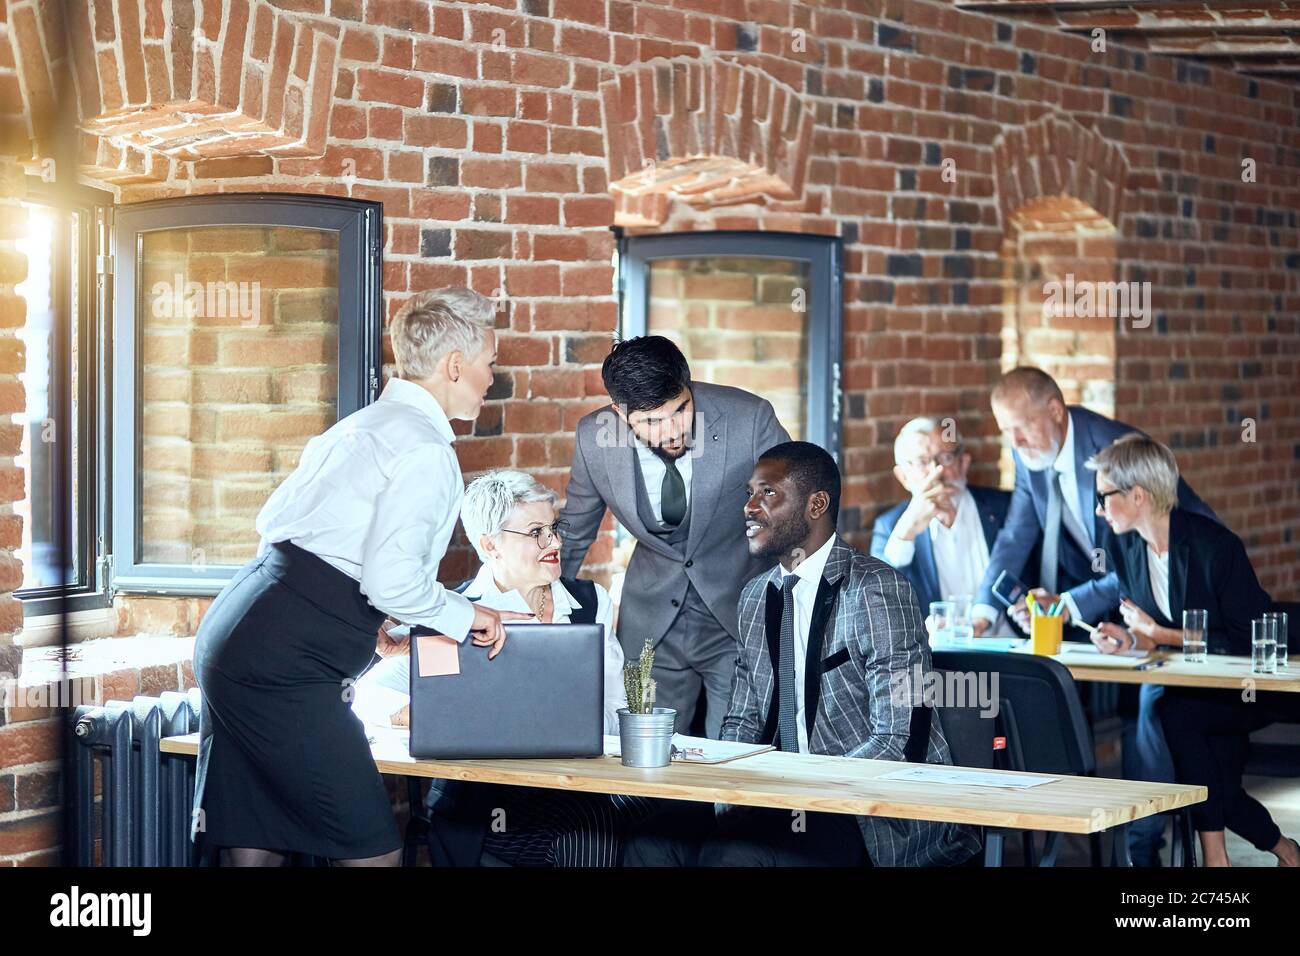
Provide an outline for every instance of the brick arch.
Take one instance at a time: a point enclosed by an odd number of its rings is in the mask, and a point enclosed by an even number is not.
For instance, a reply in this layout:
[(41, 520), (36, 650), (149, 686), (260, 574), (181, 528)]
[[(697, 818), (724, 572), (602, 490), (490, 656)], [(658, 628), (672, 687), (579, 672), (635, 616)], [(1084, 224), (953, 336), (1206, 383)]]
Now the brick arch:
[(256, 155), (315, 156), (323, 152), (333, 102), (339, 49), (338, 28), (286, 12), (267, 0), (119, 0), (113, 3), (73, 2), (58, 16), (49, 0), (8, 0), (8, 30), (34, 157), (50, 154), (55, 111), (67, 105), (57, 103), (60, 71), (69, 69), (80, 128), (78, 160), (83, 172), (102, 181), (126, 182), (168, 178), (173, 161)]
[(1069, 196), (1087, 205), (1119, 229), (1128, 169), (1127, 161), (1118, 146), (1072, 119), (1058, 114), (1048, 114), (1035, 122), (1006, 131), (994, 142), (994, 167), (998, 191), (998, 202), (1003, 228), (1009, 230), (1018, 211), (1034, 201), (1060, 196)]
[(616, 203), (615, 224), (646, 228), (664, 223), (674, 200), (699, 208), (800, 198), (803, 190), (814, 125), (813, 111), (800, 95), (761, 70), (719, 57), (707, 60), (682, 57), (640, 63), (601, 83), (609, 179)]

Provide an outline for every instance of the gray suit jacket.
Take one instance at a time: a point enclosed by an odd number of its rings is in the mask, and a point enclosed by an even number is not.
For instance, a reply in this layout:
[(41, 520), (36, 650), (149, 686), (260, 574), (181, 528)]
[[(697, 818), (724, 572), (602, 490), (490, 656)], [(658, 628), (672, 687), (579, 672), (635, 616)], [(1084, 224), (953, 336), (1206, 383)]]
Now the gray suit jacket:
[(743, 582), (769, 566), (750, 557), (744, 530), (745, 487), (761, 452), (790, 439), (767, 400), (736, 388), (696, 382), (691, 385), (696, 412), (690, 495), (690, 524), (684, 557), (649, 531), (637, 515), (634, 434), (608, 405), (585, 416), (578, 424), (572, 465), (561, 519), (567, 526), (561, 552), (562, 574), (576, 577), (608, 508), (637, 541), (627, 572), (620, 601), (620, 638), (627, 653), (636, 655), (647, 638), (657, 645), (672, 624), (691, 584), (726, 631), (738, 637), (737, 601)]
[[(912, 741), (912, 734), (927, 724), (927, 712), (912, 703), (917, 667), (923, 675), (932, 667), (922, 621), (910, 584), (896, 569), (851, 547), (837, 538), (825, 565), (809, 639), (810, 666), (805, 673), (805, 719), (811, 721), (809, 752), (828, 755), (947, 764), (952, 763), (937, 711), (928, 712), (928, 739)], [(729, 710), (722, 726), (721, 739), (752, 743), (771, 743), (775, 724), (775, 680), (773, 666), (778, 637), (769, 638), (767, 599), (770, 583), (780, 590), (781, 571), (777, 566), (746, 583), (741, 595), (739, 613), (742, 635)], [(866, 850), (875, 866), (953, 865), (964, 862), (980, 850), (978, 830), (967, 826), (869, 816), (857, 817)], [(780, 617), (772, 616), (779, 636)]]

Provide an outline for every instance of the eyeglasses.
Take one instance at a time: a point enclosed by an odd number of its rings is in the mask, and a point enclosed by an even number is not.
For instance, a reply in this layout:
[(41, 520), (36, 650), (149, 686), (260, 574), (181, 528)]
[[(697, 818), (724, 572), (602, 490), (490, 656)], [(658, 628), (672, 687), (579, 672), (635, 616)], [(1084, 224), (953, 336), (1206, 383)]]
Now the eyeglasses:
[(544, 526), (528, 531), (518, 531), (506, 528), (500, 529), (504, 532), (533, 538), (539, 550), (544, 550), (552, 545), (554, 541), (561, 539), (566, 529), (565, 523), (557, 522), (549, 526)]
[(1106, 506), (1106, 499), (1113, 495), (1120, 494), (1125, 494), (1127, 490), (1115, 489), (1107, 492), (1097, 492), (1096, 497), (1099, 509), (1105, 510)]
[(929, 456), (912, 459), (905, 463), (910, 466), (919, 469), (927, 470), (937, 464), (943, 467), (949, 467), (956, 463), (963, 452), (963, 448), (959, 447), (955, 450), (942, 452), (935, 456)]

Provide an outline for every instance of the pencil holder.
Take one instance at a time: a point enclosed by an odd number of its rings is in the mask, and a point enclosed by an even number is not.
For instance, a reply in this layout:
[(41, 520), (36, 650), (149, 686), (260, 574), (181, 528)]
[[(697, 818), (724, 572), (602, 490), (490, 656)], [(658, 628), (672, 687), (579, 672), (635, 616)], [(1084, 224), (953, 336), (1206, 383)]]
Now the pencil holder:
[(1037, 614), (1032, 617), (1031, 624), (1031, 649), (1034, 654), (1039, 655), (1051, 656), (1060, 653), (1063, 634), (1063, 617), (1059, 615), (1049, 615)]

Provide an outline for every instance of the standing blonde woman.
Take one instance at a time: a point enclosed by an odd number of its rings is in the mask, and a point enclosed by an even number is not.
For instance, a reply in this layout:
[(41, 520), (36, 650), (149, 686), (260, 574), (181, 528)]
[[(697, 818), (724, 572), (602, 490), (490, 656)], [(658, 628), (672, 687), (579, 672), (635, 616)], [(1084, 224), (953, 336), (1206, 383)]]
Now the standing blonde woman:
[(474, 420), (492, 383), (496, 352), (492, 302), (468, 289), (449, 289), (418, 295), (393, 319), (389, 329), (398, 372), (375, 403), (350, 415), (307, 444), (297, 468), (273, 493), (256, 519), (261, 541), (258, 556), (238, 572), (213, 603), (199, 628), (193, 665), (203, 696), (195, 805), (196, 828), (233, 865), (281, 865), (289, 851), (325, 857), (344, 865), (397, 865), (401, 839), (361, 723), (350, 711), (348, 687), (372, 660), (379, 626), (386, 616), (436, 628), (448, 636), (499, 651), (505, 639), (502, 621), (526, 616), (474, 605), (438, 584), (437, 571), (458, 516), (464, 491), (450, 420)]

